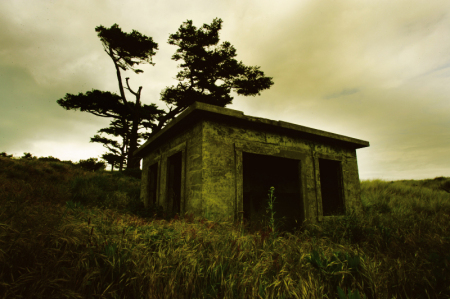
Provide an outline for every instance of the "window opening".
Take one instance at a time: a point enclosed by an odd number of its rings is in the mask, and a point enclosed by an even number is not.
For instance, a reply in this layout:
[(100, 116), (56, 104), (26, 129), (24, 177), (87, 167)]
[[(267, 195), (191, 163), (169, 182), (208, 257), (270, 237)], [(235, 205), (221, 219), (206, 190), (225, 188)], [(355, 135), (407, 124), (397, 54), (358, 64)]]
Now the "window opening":
[(319, 159), (320, 183), (321, 187), (322, 201), (322, 206), (323, 216), (341, 215), (345, 215), (343, 197), (342, 174), (341, 162), (339, 161), (324, 159)]

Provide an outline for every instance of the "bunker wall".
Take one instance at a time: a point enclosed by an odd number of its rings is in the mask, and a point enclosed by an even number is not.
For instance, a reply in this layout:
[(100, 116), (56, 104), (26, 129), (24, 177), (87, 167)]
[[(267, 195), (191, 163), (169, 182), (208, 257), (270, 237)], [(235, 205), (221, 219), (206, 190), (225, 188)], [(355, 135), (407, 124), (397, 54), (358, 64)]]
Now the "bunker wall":
[(242, 152), (283, 157), (298, 160), (301, 164), (300, 175), (303, 205), (303, 217), (314, 221), (323, 219), (320, 187), (319, 159), (327, 159), (340, 161), (342, 169), (342, 186), (344, 203), (346, 210), (354, 208), (357, 212), (361, 212), (360, 191), (358, 171), (356, 160), (356, 150), (318, 141), (304, 139), (285, 133), (272, 132), (268, 130), (253, 128), (244, 128), (231, 124), (209, 120), (204, 122), (204, 151), (203, 156), (204, 178), (203, 182), (204, 188), (203, 197), (208, 206), (210, 215), (220, 215), (237, 220), (243, 219), (240, 213), (243, 209), (242, 178)]

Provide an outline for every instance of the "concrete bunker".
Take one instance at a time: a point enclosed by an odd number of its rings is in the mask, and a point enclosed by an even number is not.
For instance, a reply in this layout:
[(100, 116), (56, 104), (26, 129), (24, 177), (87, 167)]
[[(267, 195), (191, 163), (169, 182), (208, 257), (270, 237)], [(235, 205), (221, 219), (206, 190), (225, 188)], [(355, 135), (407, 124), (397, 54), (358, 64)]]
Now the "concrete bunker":
[[(164, 210), (182, 215), (188, 213), (216, 221), (257, 223), (266, 211), (269, 188), (275, 187), (275, 225), (282, 225), (282, 230), (292, 230), (300, 226), (306, 219), (312, 222), (322, 221), (328, 217), (340, 216), (352, 211), (362, 213), (356, 149), (369, 146), (369, 142), (353, 138), (289, 123), (244, 115), (242, 112), (203, 103), (195, 102), (164, 128), (153, 136), (135, 152), (135, 156), (143, 158), (141, 198), (147, 208), (151, 204), (162, 206)], [(284, 222), (277, 221), (284, 217)]]

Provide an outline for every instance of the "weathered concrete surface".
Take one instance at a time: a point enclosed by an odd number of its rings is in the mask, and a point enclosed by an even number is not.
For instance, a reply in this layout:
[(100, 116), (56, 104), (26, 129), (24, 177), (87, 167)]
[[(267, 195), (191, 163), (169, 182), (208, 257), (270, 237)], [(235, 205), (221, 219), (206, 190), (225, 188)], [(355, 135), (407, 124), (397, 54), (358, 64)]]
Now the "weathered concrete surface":
[[(144, 158), (143, 164), (141, 200), (148, 206), (149, 194), (149, 167), (157, 163), (158, 173), (156, 203), (167, 209), (172, 209), (174, 202), (168, 200), (167, 179), (167, 159), (178, 152), (182, 152), (180, 214), (188, 213), (218, 221), (243, 221), (244, 215), (253, 221), (261, 216), (265, 211), (268, 189), (271, 183), (277, 184), (275, 191), (276, 200), (275, 211), (292, 219), (290, 226), (307, 219), (313, 222), (320, 221), (330, 216), (323, 216), (323, 203), (321, 191), (321, 184), (333, 185), (334, 179), (338, 184), (345, 213), (353, 209), (358, 213), (362, 213), (356, 149), (369, 146), (369, 142), (285, 122), (247, 116), (239, 111), (196, 102), (138, 149), (135, 154)], [(340, 170), (338, 176), (325, 180), (320, 176), (319, 159), (336, 160)], [(263, 167), (257, 168), (266, 161), (272, 161), (268, 167), (278, 173), (272, 174)], [(289, 174), (284, 174), (278, 165), (284, 165)], [(244, 180), (244, 172), (253, 174)], [(277, 157), (286, 159), (272, 159), (268, 157)], [(251, 178), (256, 176), (260, 176), (259, 180)]]

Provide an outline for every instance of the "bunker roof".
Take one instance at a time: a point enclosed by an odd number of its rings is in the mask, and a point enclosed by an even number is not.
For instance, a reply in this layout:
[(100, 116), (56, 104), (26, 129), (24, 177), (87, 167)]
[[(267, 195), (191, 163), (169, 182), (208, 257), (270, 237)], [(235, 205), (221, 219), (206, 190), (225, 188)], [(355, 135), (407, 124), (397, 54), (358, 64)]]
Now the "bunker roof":
[(279, 121), (245, 115), (242, 111), (234, 110), (200, 102), (195, 102), (175, 118), (160, 131), (153, 136), (133, 153), (138, 157), (143, 157), (152, 150), (161, 145), (164, 141), (180, 132), (187, 127), (201, 120), (207, 120), (224, 121), (233, 125), (250, 128), (256, 128), (281, 133), (289, 133), (304, 139), (320, 141), (354, 149), (368, 147), (370, 142), (341, 135), (307, 127), (279, 120)]

